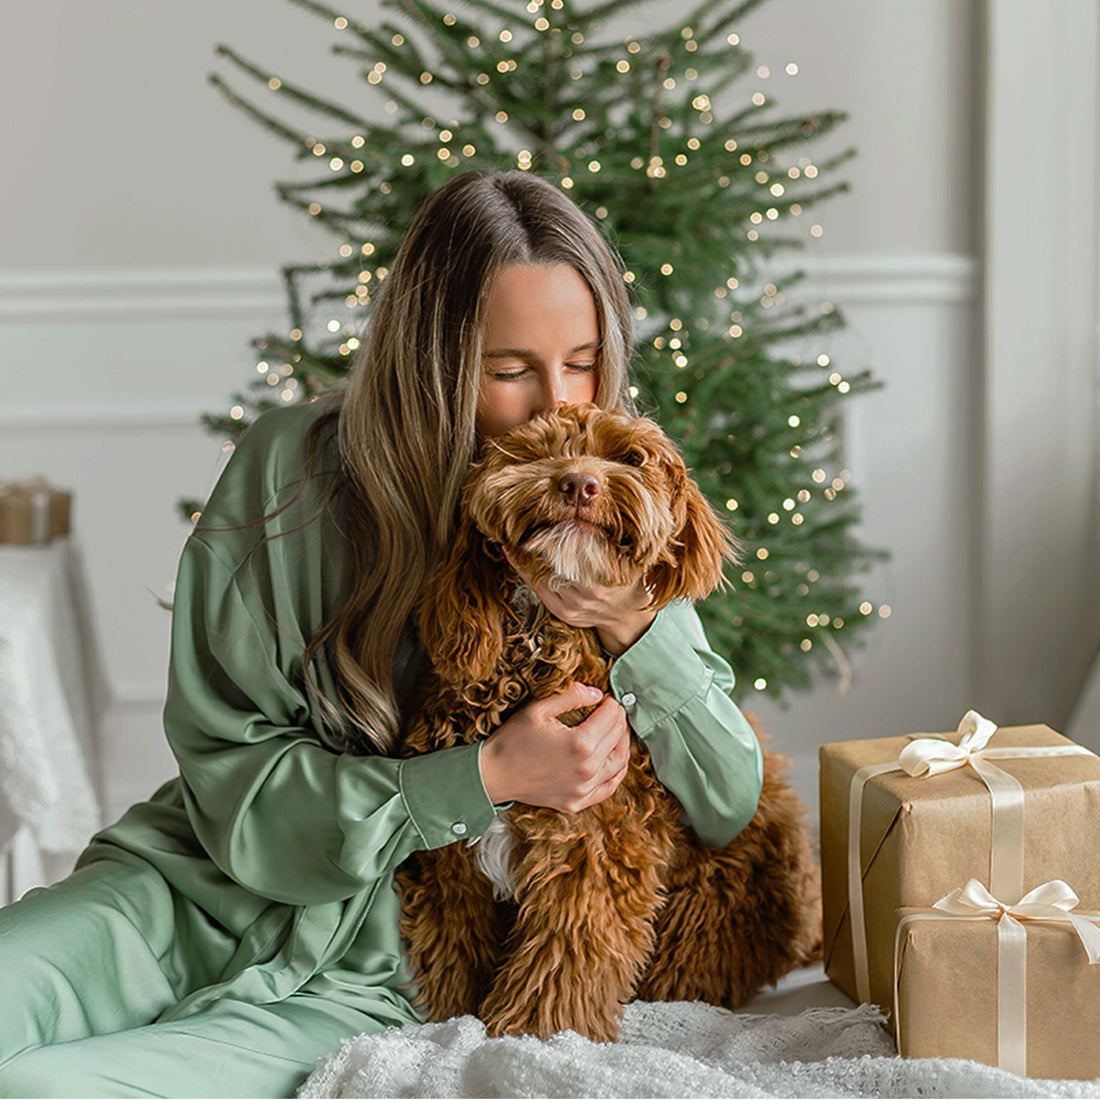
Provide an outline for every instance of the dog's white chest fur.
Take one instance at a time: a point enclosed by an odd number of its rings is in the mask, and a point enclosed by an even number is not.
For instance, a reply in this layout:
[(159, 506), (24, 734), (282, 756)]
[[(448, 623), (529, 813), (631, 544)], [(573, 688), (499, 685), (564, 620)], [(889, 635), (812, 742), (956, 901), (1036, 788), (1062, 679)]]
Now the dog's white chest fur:
[(484, 834), (479, 838), (473, 838), (468, 843), (477, 845), (476, 856), (479, 867), (494, 885), (494, 899), (499, 900), (511, 899), (514, 895), (515, 888), (511, 873), (511, 860), (513, 848), (513, 840), (507, 820), (507, 811), (496, 816)]

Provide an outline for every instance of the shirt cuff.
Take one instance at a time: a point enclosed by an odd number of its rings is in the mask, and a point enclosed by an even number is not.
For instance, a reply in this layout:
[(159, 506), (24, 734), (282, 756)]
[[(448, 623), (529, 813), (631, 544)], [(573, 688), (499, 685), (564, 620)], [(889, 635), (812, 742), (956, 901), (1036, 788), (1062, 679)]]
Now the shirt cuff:
[(435, 751), (402, 760), (398, 773), (399, 789), (410, 818), (427, 849), (435, 849), (460, 840), (469, 840), (483, 835), (498, 811), (489, 798), (482, 781), (479, 762), (481, 741)]
[(660, 610), (647, 630), (637, 641), (611, 663), (610, 684), (615, 697), (625, 709), (632, 730), (642, 739), (660, 722), (679, 711), (692, 699), (706, 694), (714, 672), (699, 656), (693, 647), (693, 639), (687, 635), (679, 622), (676, 605), (670, 604)]

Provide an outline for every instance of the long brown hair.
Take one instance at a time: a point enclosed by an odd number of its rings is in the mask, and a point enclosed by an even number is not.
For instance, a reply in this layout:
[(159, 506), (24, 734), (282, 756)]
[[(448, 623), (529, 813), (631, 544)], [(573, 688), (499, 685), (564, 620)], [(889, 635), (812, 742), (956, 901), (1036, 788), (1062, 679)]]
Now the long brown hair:
[[(317, 418), (307, 437), (303, 492), (313, 472), (320, 433), (336, 418), (340, 461), (336, 487), (321, 508), (339, 504), (348, 551), (340, 606), (310, 639), (302, 659), (306, 680), (323, 709), (325, 724), (349, 750), (390, 752), (401, 728), (393, 681), (394, 656), (404, 625), (419, 604), (455, 528), (461, 491), (477, 448), (476, 426), (486, 304), (494, 277), (506, 266), (568, 264), (584, 279), (594, 297), (600, 333), (595, 404), (635, 412), (627, 377), (633, 344), (630, 302), (624, 285), (622, 261), (576, 204), (552, 184), (526, 171), (470, 171), (456, 176), (432, 193), (418, 210), (376, 298), (337, 408)], [(320, 694), (308, 668), (322, 646), (334, 670), (335, 700)]]

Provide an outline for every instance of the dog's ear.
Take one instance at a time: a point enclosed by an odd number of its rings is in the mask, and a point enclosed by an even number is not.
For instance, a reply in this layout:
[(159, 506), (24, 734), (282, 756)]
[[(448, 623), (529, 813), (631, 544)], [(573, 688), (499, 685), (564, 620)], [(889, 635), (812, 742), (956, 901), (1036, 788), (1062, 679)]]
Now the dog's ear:
[(723, 575), (723, 561), (738, 561), (739, 543), (723, 524), (706, 498), (696, 485), (681, 462), (672, 464), (670, 475), (673, 511), (677, 524), (677, 529), (662, 557), (649, 571), (646, 582), (653, 595), (653, 602), (658, 608), (675, 599), (703, 599), (714, 590), (727, 587), (729, 583)]
[(491, 675), (502, 655), (504, 644), (504, 626), (505, 574), (500, 553), (491, 547), (469, 519), (463, 516), (456, 535), (429, 585), (420, 609), (419, 624), (421, 639), (436, 671), (445, 682), (464, 685), (483, 681)]

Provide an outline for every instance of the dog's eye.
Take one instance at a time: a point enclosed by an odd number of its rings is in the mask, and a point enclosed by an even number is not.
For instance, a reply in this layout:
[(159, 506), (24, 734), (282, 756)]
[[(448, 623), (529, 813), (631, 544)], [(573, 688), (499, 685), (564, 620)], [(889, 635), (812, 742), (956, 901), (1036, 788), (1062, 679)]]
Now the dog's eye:
[(636, 450), (632, 450), (621, 455), (618, 460), (621, 464), (636, 467), (640, 467), (644, 464), (645, 456), (640, 452)]

